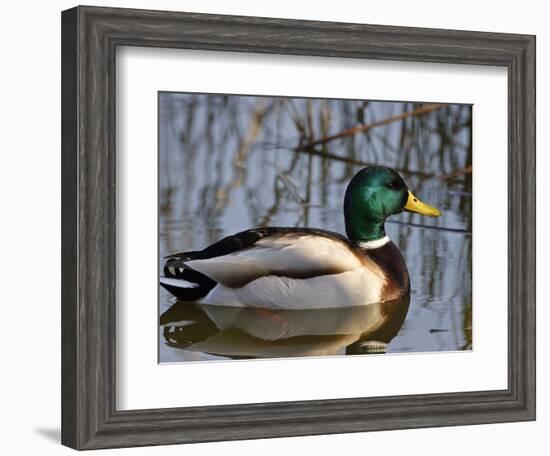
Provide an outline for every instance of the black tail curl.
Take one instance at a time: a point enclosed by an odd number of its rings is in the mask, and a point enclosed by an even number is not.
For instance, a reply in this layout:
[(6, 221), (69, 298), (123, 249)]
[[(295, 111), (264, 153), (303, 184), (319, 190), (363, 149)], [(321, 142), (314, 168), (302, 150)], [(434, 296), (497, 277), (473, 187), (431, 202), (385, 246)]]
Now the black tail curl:
[(188, 267), (183, 263), (181, 259), (169, 259), (164, 266), (163, 270), (165, 278), (183, 280), (191, 284), (178, 286), (171, 284), (163, 283), (161, 279), (160, 285), (180, 300), (189, 301), (196, 301), (206, 296), (218, 283), (203, 274)]

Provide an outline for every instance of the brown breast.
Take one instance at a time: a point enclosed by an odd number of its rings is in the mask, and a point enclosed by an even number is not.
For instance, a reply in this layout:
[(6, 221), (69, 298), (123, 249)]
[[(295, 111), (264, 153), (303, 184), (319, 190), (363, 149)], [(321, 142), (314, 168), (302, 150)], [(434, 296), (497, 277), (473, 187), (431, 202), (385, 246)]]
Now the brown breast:
[(391, 241), (390, 241), (383, 246), (375, 249), (368, 249), (360, 248), (360, 253), (366, 258), (373, 261), (386, 274), (386, 283), (382, 291), (381, 301), (385, 301), (397, 299), (406, 295), (410, 292), (410, 283), (408, 271), (402, 255), (398, 247)]

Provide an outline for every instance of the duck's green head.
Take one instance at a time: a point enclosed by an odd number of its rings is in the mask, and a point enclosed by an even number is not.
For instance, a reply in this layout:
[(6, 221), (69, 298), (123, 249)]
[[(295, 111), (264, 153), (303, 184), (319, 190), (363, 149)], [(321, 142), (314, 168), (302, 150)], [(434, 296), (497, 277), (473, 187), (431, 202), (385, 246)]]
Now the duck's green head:
[(421, 201), (410, 192), (402, 178), (396, 172), (389, 168), (380, 166), (374, 166), (362, 169), (352, 179), (346, 191), (344, 205), (346, 232), (351, 241), (360, 242), (376, 240), (385, 236), (384, 223), (387, 217), (405, 211), (414, 212), (429, 216), (441, 216), (441, 211)]

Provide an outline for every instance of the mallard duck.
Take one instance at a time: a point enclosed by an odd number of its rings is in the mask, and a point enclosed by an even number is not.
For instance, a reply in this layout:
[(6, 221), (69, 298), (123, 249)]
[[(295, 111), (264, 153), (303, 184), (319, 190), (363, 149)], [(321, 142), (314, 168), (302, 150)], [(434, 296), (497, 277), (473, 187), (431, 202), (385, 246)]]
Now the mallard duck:
[(168, 256), (160, 284), (180, 300), (196, 302), (200, 304), (275, 309), (306, 309), (357, 306), (394, 300), (407, 295), (410, 290), (409, 274), (400, 250), (386, 235), (384, 225), (387, 217), (405, 211), (414, 212), (429, 216), (441, 216), (439, 210), (421, 201), (410, 192), (402, 178), (392, 169), (380, 166), (363, 168), (352, 178), (345, 192), (344, 203), (345, 226), (347, 237), (334, 232), (313, 228), (267, 227), (250, 229), (225, 238), (199, 251), (178, 253)]

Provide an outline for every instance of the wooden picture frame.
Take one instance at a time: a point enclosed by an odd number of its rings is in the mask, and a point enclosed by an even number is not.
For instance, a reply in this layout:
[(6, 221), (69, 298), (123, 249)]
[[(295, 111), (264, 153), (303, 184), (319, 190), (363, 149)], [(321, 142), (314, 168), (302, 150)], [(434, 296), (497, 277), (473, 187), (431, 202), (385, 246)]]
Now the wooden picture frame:
[[(382, 26), (92, 7), (78, 7), (62, 12), (62, 443), (76, 449), (87, 449), (244, 439), (533, 420), (535, 416), (535, 36)], [(121, 45), (389, 60), (499, 66), (508, 68), (508, 190), (509, 194), (508, 219), (508, 389), (502, 390), (270, 403), (120, 411), (115, 408), (115, 232), (115, 49)]]

